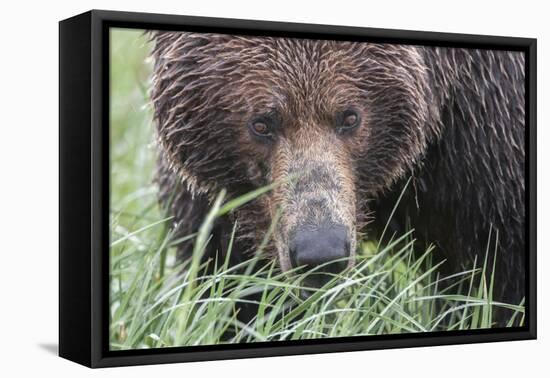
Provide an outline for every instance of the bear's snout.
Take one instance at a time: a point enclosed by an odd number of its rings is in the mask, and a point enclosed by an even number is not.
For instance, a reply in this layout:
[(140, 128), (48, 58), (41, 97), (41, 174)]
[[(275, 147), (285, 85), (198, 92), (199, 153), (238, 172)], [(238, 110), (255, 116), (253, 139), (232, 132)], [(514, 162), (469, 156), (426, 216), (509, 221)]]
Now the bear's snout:
[(289, 255), (293, 267), (301, 267), (308, 271), (312, 271), (307, 275), (306, 282), (308, 286), (320, 287), (330, 280), (337, 274), (344, 270), (349, 265), (350, 251), (350, 244), (349, 234), (346, 226), (339, 224), (328, 224), (315, 227), (300, 227), (296, 230), (295, 234), (290, 243)]

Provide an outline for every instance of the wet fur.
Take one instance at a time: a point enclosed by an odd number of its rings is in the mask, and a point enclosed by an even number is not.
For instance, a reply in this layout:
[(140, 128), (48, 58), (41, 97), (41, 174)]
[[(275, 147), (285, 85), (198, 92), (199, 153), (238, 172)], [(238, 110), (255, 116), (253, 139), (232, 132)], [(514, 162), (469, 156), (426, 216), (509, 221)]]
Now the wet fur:
[[(351, 233), (365, 232), (372, 237), (381, 229), (405, 183), (412, 176), (412, 182), (391, 225), (393, 232), (404, 232), (409, 218), (421, 245), (431, 243), (437, 246), (436, 255), (448, 260), (445, 266), (454, 271), (471, 266), (474, 256), (483, 259), (491, 228), (498, 231), (500, 246), (497, 259), (496, 299), (518, 303), (524, 295), (525, 255), (525, 173), (524, 55), (517, 52), (274, 38), (262, 38), (178, 32), (157, 32), (153, 34), (155, 63), (152, 94), (157, 128), (159, 159), (157, 176), (161, 201), (175, 217), (177, 231), (181, 236), (197, 230), (212, 199), (223, 187), (234, 197), (287, 176), (296, 170), (315, 176), (315, 184), (296, 193), (290, 182), (221, 220), (207, 254), (211, 256), (223, 251), (233, 222), (238, 222), (236, 261), (240, 261), (258, 245), (278, 208), (284, 210), (281, 225), (267, 250), (267, 258), (278, 258), (284, 270), (289, 263), (277, 251), (288, 249), (288, 234), (301, 217), (324, 219), (331, 216), (348, 225)], [(253, 116), (275, 110), (279, 113), (284, 129), (272, 145), (253, 140), (245, 126)], [(332, 129), (334, 113), (350, 105), (359, 109), (364, 124), (352, 135), (340, 138)], [(326, 191), (336, 190), (344, 200), (331, 200), (313, 208), (329, 208), (328, 214), (292, 212)], [(180, 247), (180, 254), (186, 255), (192, 247), (189, 242)], [(317, 162), (322, 166), (315, 172)]]

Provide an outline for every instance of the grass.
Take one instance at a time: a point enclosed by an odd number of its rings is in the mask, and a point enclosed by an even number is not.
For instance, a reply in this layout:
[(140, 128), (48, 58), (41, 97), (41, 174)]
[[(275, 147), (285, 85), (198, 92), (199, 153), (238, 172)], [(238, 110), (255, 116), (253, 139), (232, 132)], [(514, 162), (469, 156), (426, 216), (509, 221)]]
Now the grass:
[[(451, 276), (441, 276), (441, 263), (433, 263), (433, 247), (420, 254), (415, 246), (414, 230), (402, 235), (388, 235), (378, 241), (361, 241), (357, 264), (305, 299), (300, 296), (300, 291), (309, 289), (303, 285), (305, 275), (294, 272), (281, 273), (276, 264), (253, 258), (236, 267), (230, 267), (227, 261), (211, 261), (209, 273), (204, 273), (205, 264), (199, 259), (209, 240), (213, 222), (220, 216), (266, 192), (269, 187), (240, 198), (229, 199), (221, 192), (197, 233), (176, 241), (170, 231), (171, 218), (165, 216), (158, 206), (153, 178), (155, 159), (152, 119), (147, 92), (151, 64), (146, 58), (150, 47), (141, 32), (120, 29), (112, 31), (111, 70), (111, 179), (110, 320), (110, 344), (112, 350), (250, 342), (473, 329), (492, 327), (494, 320), (494, 308), (501, 307), (510, 308), (513, 314), (508, 321), (509, 326), (523, 324), (523, 303), (512, 305), (493, 301), (492, 266), (488, 266), (486, 257), (497, 250), (488, 247), (482, 258), (469, 269)], [(238, 310), (249, 301), (257, 304), (258, 314), (245, 324), (237, 318)], [(175, 260), (175, 245), (194, 241), (193, 256), (182, 262)]]

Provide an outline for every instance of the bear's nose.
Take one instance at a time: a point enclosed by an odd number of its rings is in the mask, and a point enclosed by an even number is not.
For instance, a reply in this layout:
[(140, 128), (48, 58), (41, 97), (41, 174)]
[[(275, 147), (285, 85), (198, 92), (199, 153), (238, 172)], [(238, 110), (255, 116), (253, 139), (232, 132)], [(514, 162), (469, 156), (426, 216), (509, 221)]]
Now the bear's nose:
[(298, 228), (293, 239), (290, 244), (290, 256), (293, 267), (303, 267), (307, 270), (315, 269), (315, 272), (307, 278), (308, 284), (319, 287), (331, 279), (333, 275), (339, 273), (345, 269), (348, 264), (348, 259), (345, 259), (350, 256), (350, 242), (348, 236), (347, 228), (339, 223), (318, 227), (302, 227)]

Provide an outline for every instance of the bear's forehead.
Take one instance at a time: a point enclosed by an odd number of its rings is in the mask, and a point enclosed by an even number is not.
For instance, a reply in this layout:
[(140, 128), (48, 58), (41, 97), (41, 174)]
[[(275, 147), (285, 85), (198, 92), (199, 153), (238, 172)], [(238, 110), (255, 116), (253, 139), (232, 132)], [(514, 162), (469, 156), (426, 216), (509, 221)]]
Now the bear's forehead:
[(156, 54), (165, 61), (175, 63), (194, 63), (194, 69), (205, 73), (216, 70), (226, 73), (236, 72), (241, 73), (264, 73), (268, 71), (270, 76), (299, 77), (328, 76), (332, 74), (346, 74), (350, 76), (354, 73), (369, 66), (369, 63), (379, 63), (385, 61), (389, 67), (409, 64), (411, 49), (402, 45), (361, 42), (274, 37), (259, 37), (206, 33), (170, 32), (157, 34), (155, 38), (157, 43)]
[[(253, 98), (256, 106), (261, 106), (264, 101), (266, 107), (274, 107), (278, 104), (283, 104), (288, 107), (300, 107), (315, 106), (314, 112), (321, 112), (326, 108), (338, 107), (340, 103), (344, 105), (360, 96), (361, 92), (355, 85), (361, 74), (361, 68), (368, 45), (346, 42), (281, 38), (238, 38), (227, 43), (227, 53), (220, 55), (228, 61), (235, 59), (234, 82)], [(293, 108), (288, 111), (301, 113), (305, 110)]]
[[(303, 39), (275, 38), (245, 38), (239, 39), (243, 49), (235, 49), (236, 58), (241, 60), (244, 70), (249, 65), (253, 69), (264, 68), (272, 74), (294, 79), (307, 78), (312, 79), (350, 71), (359, 67), (369, 48), (368, 44), (361, 44), (345, 42)], [(236, 41), (235, 46), (240, 45)], [(233, 44), (228, 43), (228, 47)]]
[[(160, 78), (165, 81), (181, 101), (181, 96), (194, 97), (199, 89), (208, 92), (211, 102), (230, 109), (243, 108), (260, 110), (286, 106), (291, 114), (305, 112), (326, 113), (361, 100), (369, 91), (364, 89), (373, 84), (372, 76), (382, 76), (386, 82), (388, 76), (400, 77), (387, 73), (405, 69), (399, 65), (411, 65), (411, 50), (399, 45), (385, 45), (362, 42), (338, 41), (291, 38), (246, 36), (200, 33), (170, 32), (155, 35), (156, 45), (154, 53), (157, 57), (157, 71)], [(315, 109), (304, 109), (304, 107), (315, 107)]]
[(349, 73), (363, 64), (369, 51), (376, 46), (368, 43), (276, 37), (254, 37), (234, 35), (199, 33), (180, 33), (161, 34), (157, 38), (157, 43), (162, 47), (160, 53), (165, 60), (175, 62), (184, 62), (195, 61), (195, 69), (205, 71), (222, 69), (226, 71), (231, 68), (237, 73), (243, 74), (250, 73), (257, 73), (268, 74), (273, 77), (280, 76), (286, 79), (312, 78), (343, 72)]

